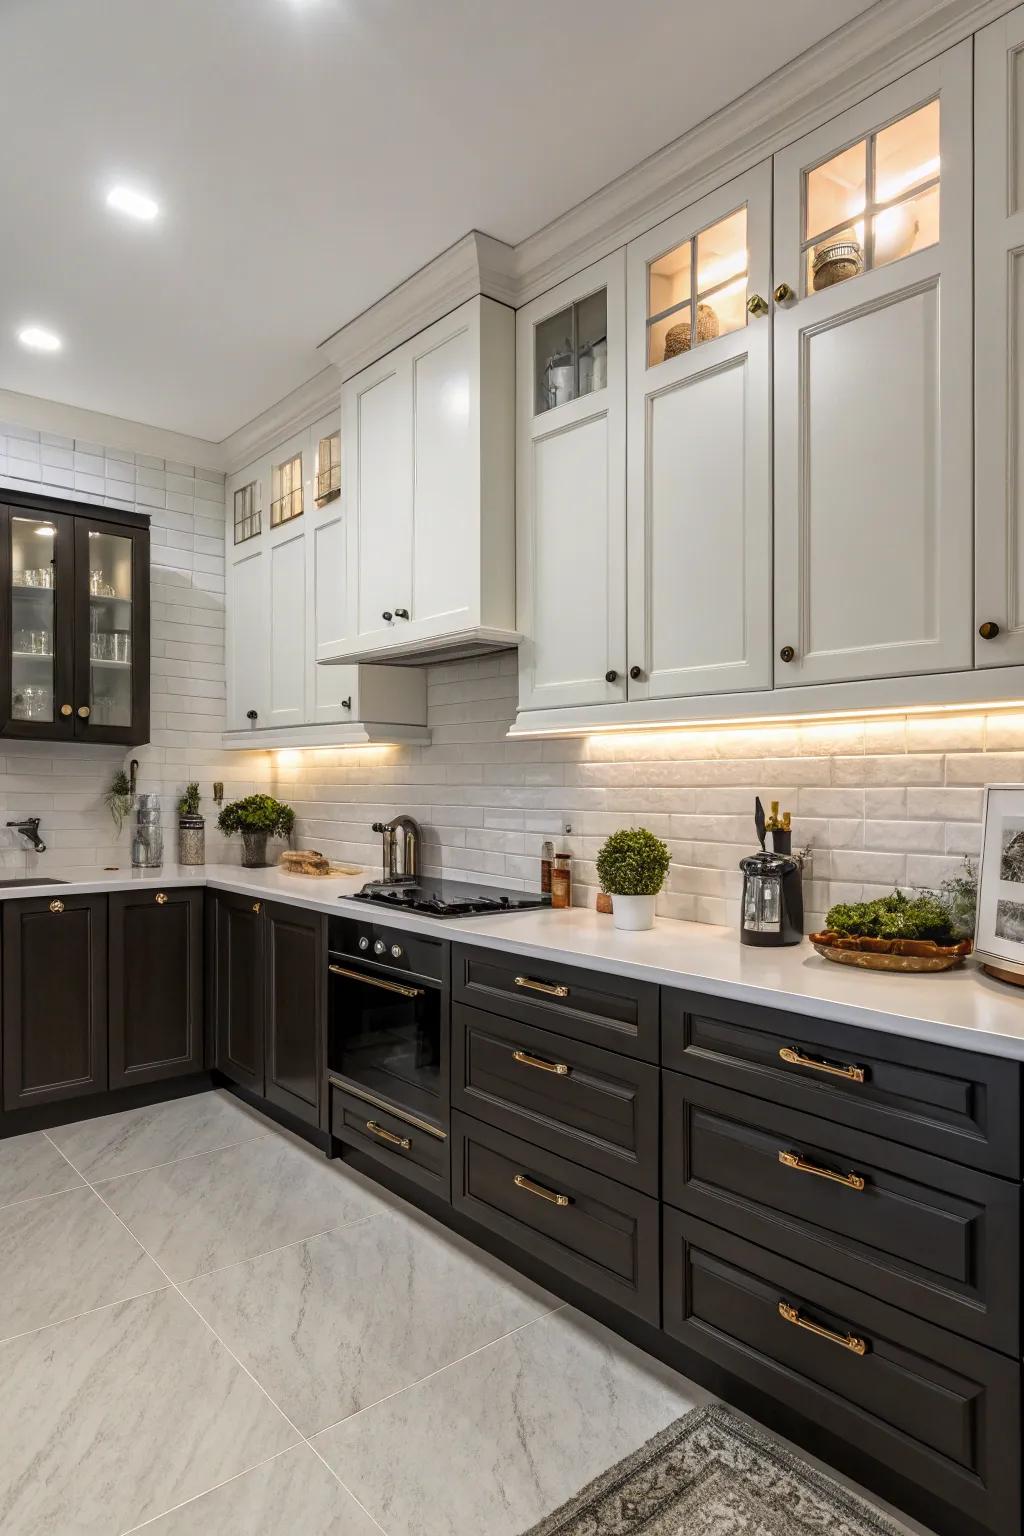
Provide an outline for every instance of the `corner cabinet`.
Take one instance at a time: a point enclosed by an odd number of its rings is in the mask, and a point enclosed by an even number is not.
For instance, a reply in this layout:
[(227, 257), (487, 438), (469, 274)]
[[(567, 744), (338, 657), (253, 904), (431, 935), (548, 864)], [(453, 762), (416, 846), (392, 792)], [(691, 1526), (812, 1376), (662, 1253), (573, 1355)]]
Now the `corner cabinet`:
[(318, 644), (318, 661), (327, 662), (463, 655), (516, 643), (514, 577), (514, 314), (503, 304), (478, 296), (349, 380), (342, 389), (343, 496), (346, 506), (347, 636), (328, 636)]
[(27, 493), (0, 491), (0, 696), (0, 734), (12, 738), (136, 745), (149, 739), (150, 659), (149, 583), (150, 575), (150, 538), (147, 518)]
[(132, 1084), (169, 1079), (204, 1069), (203, 944), (203, 888), (154, 890), (151, 883), (147, 888), (111, 893), (108, 899), (109, 977), (109, 1088), (114, 1089)]

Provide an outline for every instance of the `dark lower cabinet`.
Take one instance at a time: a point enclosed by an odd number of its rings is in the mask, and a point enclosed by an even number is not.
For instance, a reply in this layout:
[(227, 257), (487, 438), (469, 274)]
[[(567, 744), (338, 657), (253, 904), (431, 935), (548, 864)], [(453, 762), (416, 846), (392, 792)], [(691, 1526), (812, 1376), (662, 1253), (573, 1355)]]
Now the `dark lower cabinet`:
[(320, 914), (282, 903), (273, 903), (219, 891), (212, 899), (210, 939), (215, 968), (211, 986), (216, 1068), (225, 1076), (312, 1125), (319, 1127), (325, 1068), (323, 1048), (326, 976), (326, 919)]
[(319, 1125), (324, 1073), (324, 1020), (326, 1008), (326, 918), (321, 914), (293, 906), (269, 902), (265, 914), (266, 983), (265, 1098), (314, 1125)]
[(101, 1092), (107, 1087), (107, 895), (46, 895), (3, 904), (3, 1104), (6, 1111)]
[(175, 1077), (203, 1069), (203, 890), (170, 888), (112, 893), (109, 898), (109, 1084), (111, 1088)]

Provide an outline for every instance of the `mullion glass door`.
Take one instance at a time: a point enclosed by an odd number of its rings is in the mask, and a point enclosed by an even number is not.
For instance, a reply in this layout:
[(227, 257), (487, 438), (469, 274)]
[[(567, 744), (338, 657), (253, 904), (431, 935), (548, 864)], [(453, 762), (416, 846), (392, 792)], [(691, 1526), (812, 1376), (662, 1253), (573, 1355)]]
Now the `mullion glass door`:
[(72, 527), (69, 518), (29, 507), (8, 507), (3, 518), (3, 580), (8, 589), (10, 624), (6, 682), (7, 702), (5, 734), (55, 740), (72, 733), (71, 682), (71, 588), (73, 561)]
[(140, 632), (137, 543), (132, 531), (122, 526), (79, 519), (76, 531), (76, 599), (77, 681), (75, 707), (76, 735), (99, 741), (128, 741), (137, 738), (140, 670), (149, 660), (138, 653)]

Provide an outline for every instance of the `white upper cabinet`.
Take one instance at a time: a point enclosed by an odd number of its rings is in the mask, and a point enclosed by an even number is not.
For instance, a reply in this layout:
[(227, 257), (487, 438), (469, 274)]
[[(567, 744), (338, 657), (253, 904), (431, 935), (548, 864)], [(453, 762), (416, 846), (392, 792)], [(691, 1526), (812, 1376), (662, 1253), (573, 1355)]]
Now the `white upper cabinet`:
[(976, 334), (976, 438), (975, 661), (981, 667), (1024, 663), (1024, 412), (1021, 401), (1024, 382), (1024, 8), (1019, 8), (979, 33), (976, 42), (976, 169), (975, 312)]
[(270, 657), (267, 615), (267, 577), (266, 542), (262, 535), (267, 509), (265, 499), (267, 491), (262, 463), (228, 478), (226, 485), (226, 666), (227, 697), (226, 722), (228, 731), (241, 731), (256, 728), (268, 705)]
[(517, 314), (517, 440), (516, 495), (519, 627), (525, 636), (520, 646), (520, 708), (537, 709), (616, 702), (626, 698), (625, 469), (625, 256), (621, 250), (525, 306)]
[(320, 649), (344, 643), (348, 637), (348, 589), (345, 527), (346, 505), (341, 493), (343, 464), (340, 436), (340, 413), (337, 409), (312, 428), (310, 447), (312, 455), (310, 493), (306, 511), (305, 556), (305, 640), (306, 718), (312, 723), (324, 724), (355, 718), (344, 702), (351, 692), (341, 668), (318, 666)]
[(475, 298), (347, 382), (342, 395), (343, 480), (348, 511), (346, 549), (350, 635), (318, 646), (320, 661), (463, 654), (516, 640), (514, 574), (514, 316), (511, 310), (486, 298)]
[[(972, 565), (971, 46), (969, 42), (954, 48), (787, 148), (775, 159), (775, 594), (776, 685), (787, 686), (956, 670), (972, 666)], [(1005, 259), (992, 251), (993, 271)]]
[(260, 714), (260, 727), (281, 728), (303, 724), (306, 718), (307, 669), (306, 664), (306, 516), (311, 493), (313, 472), (308, 431), (284, 442), (270, 457), (270, 524), (265, 535), (269, 587), (266, 619), (269, 629), (270, 667), (266, 710)]
[(629, 699), (663, 698), (765, 688), (771, 686), (771, 534), (770, 322), (771, 170), (766, 162), (632, 242), (628, 248), (628, 638)]

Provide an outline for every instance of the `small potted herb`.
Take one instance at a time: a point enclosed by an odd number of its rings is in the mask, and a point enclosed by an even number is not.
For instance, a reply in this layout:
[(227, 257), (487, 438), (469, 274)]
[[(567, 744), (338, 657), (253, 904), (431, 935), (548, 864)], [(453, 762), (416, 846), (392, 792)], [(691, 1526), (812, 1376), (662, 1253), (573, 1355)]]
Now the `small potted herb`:
[(612, 895), (613, 922), (618, 929), (639, 930), (653, 928), (656, 896), (661, 889), (669, 867), (670, 857), (667, 845), (645, 828), (624, 828), (614, 833), (606, 840), (597, 856), (597, 873), (603, 890)]
[(105, 802), (115, 824), (116, 835), (120, 835), (124, 822), (131, 811), (134, 799), (128, 774), (121, 768), (114, 775), (110, 786), (105, 795)]
[(180, 865), (196, 866), (205, 864), (205, 821), (199, 810), (201, 798), (198, 783), (190, 781), (178, 802), (178, 861)]
[(218, 817), (218, 829), (227, 834), (241, 832), (243, 847), (242, 863), (244, 867), (255, 868), (266, 866), (267, 839), (271, 835), (289, 837), (294, 824), (294, 810), (273, 797), (263, 794), (254, 794), (226, 804)]

